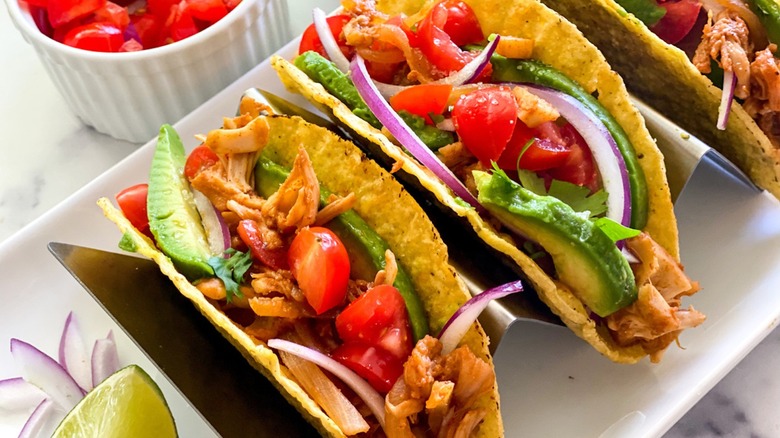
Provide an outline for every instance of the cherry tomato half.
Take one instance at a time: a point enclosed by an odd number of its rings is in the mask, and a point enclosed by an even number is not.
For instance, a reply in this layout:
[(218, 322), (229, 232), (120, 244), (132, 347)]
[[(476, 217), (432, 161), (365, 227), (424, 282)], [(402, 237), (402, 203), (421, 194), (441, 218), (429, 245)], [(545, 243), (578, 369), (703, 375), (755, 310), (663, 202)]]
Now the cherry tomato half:
[(269, 248), (260, 231), (258, 224), (253, 220), (249, 219), (245, 219), (240, 221), (237, 227), (237, 231), (240, 238), (251, 252), (252, 258), (275, 270), (288, 269), (288, 252), (286, 247)]
[(389, 352), (399, 359), (405, 360), (411, 352), (413, 346), (409, 319), (404, 300), (400, 293), (395, 287), (388, 285), (379, 285), (369, 290), (344, 309), (336, 318), (335, 325), (340, 338), (346, 343), (351, 342), (361, 342), (380, 347)]
[(580, 134), (576, 131), (572, 125), (567, 124), (560, 128), (560, 133), (565, 143), (569, 146), (570, 150), (568, 158), (561, 166), (545, 171), (551, 178), (590, 188), (594, 192), (598, 187), (598, 174), (589, 148)]
[[(346, 14), (341, 14), (328, 17), (327, 22), (334, 37), (338, 43), (343, 54), (349, 58), (352, 50), (347, 44), (342, 32), (344, 26), (352, 18)], [(300, 54), (309, 51), (314, 51), (322, 56), (327, 58), (324, 48), (316, 31), (314, 24), (310, 24), (306, 29), (302, 35), (298, 53)]]
[(214, 151), (202, 144), (193, 149), (193, 150), (189, 155), (185, 163), (184, 174), (188, 179), (192, 179), (202, 170), (211, 166), (220, 160)]
[(448, 0), (444, 2), (444, 6), (447, 10), (447, 17), (443, 29), (450, 37), (455, 44), (459, 46), (481, 42), (484, 38), (483, 32), (476, 16), (472, 8), (467, 4), (459, 0)]
[(88, 15), (94, 12), (105, 5), (106, 0), (50, 0), (47, 4), (48, 17), (52, 27), (56, 28), (75, 20)]
[(491, 161), (498, 160), (513, 135), (517, 119), (517, 103), (509, 88), (501, 86), (497, 87), (483, 88), (460, 97), (456, 102), (452, 112), (452, 116), (456, 131), (463, 145), (485, 165), (489, 166)]
[(118, 193), (115, 198), (123, 214), (134, 227), (146, 235), (153, 239), (150, 229), (147, 211), (147, 206), (148, 184), (142, 183), (126, 188)]
[(404, 110), (424, 118), (428, 124), (434, 124), (430, 114), (441, 115), (447, 107), (447, 102), (452, 90), (452, 85), (440, 84), (424, 84), (406, 88), (390, 98), (390, 105), (397, 111)]
[(460, 49), (447, 33), (443, 29), (448, 14), (446, 6), (442, 3), (438, 3), (431, 10), (428, 15), (421, 20), (418, 26), (416, 42), (420, 50), (427, 59), (440, 71), (445, 75), (463, 68), (474, 56)]
[[(563, 165), (567, 160), (571, 150), (564, 142), (542, 137), (538, 131), (527, 127), (523, 122), (518, 121), (511, 139), (498, 161), (499, 167), (505, 170), (515, 170), (519, 168), (536, 172), (553, 168)], [(531, 139), (534, 140), (528, 147), (517, 162), (518, 156)], [(546, 122), (552, 124), (554, 122)]]
[(300, 230), (293, 239), (289, 252), (289, 263), (292, 273), (308, 302), (318, 315), (342, 303), (345, 297), (350, 270), (350, 264), (345, 246), (333, 232), (323, 227), (308, 227)]
[(675, 44), (681, 41), (692, 29), (697, 21), (701, 7), (701, 2), (698, 0), (669, 0), (658, 4), (666, 10), (666, 15), (650, 29), (658, 36), (669, 44)]
[(344, 343), (330, 354), (334, 359), (351, 369), (366, 380), (375, 389), (381, 393), (388, 393), (403, 372), (403, 360), (399, 359), (381, 348), (358, 342)]

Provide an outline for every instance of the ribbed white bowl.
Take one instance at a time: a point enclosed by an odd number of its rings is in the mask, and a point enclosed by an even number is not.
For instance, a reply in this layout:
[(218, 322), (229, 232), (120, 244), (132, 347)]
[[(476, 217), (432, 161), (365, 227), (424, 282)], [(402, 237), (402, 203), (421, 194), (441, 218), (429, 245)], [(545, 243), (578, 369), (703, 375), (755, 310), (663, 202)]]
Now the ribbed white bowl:
[(284, 0), (244, 0), (224, 18), (205, 30), (187, 39), (165, 46), (137, 52), (119, 53), (101, 53), (72, 48), (47, 37), (38, 30), (27, 10), (20, 6), (17, 0), (5, 0), (11, 18), (28, 43), (34, 47), (49, 75), (71, 108), (83, 122), (101, 132), (116, 138), (141, 143), (147, 141), (156, 135), (161, 124), (175, 122), (253, 67), (290, 39), (288, 11)]

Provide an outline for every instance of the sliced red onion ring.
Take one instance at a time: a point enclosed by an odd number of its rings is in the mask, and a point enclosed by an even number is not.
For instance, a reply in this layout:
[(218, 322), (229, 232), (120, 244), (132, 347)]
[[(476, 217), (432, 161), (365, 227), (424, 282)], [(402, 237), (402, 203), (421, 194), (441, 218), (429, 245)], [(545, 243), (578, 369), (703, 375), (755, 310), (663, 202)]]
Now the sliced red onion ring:
[(403, 121), (380, 94), (367, 72), (363, 58), (356, 54), (351, 64), (351, 77), (359, 94), (369, 108), (384, 126), (407, 150), (414, 157), (430, 170), (459, 197), (479, 211), (485, 210), (465, 186), (435, 155)]
[(314, 26), (317, 34), (329, 59), (335, 64), (338, 69), (345, 73), (349, 71), (349, 61), (342, 52), (336, 40), (330, 30), (327, 20), (326, 14), (321, 8), (313, 8), (312, 13)]
[(89, 357), (81, 331), (80, 331), (78, 322), (72, 311), (67, 316), (63, 331), (60, 340), (58, 356), (60, 365), (68, 372), (84, 391), (89, 391), (93, 386)]
[(93, 387), (97, 385), (114, 373), (119, 369), (119, 361), (113, 332), (109, 331), (107, 337), (103, 339), (98, 339), (95, 343), (92, 352), (91, 362)]
[(594, 114), (583, 107), (581, 103), (574, 98), (564, 93), (550, 88), (533, 85), (520, 85), (514, 84), (514, 86), (522, 86), (530, 92), (552, 104), (559, 112), (577, 131), (583, 138), (589, 147), (601, 177), (603, 186), (608, 196), (606, 216), (622, 225), (629, 227), (631, 220), (631, 200), (629, 176), (623, 157), (614, 140), (604, 125)]
[(442, 354), (447, 354), (455, 349), (462, 338), (489, 303), (491, 301), (512, 294), (523, 291), (522, 283), (519, 281), (512, 282), (489, 289), (473, 297), (457, 310), (447, 322), (442, 329), (438, 337), (443, 346)]
[(0, 414), (7, 413), (28, 412), (46, 398), (46, 394), (39, 388), (27, 382), (20, 377), (0, 380)]
[(22, 377), (28, 382), (36, 386), (48, 394), (52, 401), (65, 411), (70, 411), (83, 397), (85, 393), (63, 367), (53, 359), (33, 346), (19, 339), (11, 338), (11, 354), (21, 370)]
[(718, 117), (716, 127), (720, 130), (725, 130), (728, 122), (733, 101), (734, 94), (737, 82), (733, 71), (724, 71), (723, 86), (721, 100), (718, 111)]
[[(495, 38), (473, 59), (460, 70), (444, 78), (434, 81), (428, 83), (431, 84), (445, 84), (457, 86), (472, 82), (482, 73), (489, 63), (491, 58), (497, 47), (500, 39), (500, 35), (495, 35)], [(390, 84), (374, 81), (378, 91), (386, 100), (403, 90), (410, 87)]]
[(32, 438), (44, 436), (51, 436), (56, 422), (50, 421), (52, 416), (56, 411), (56, 404), (49, 399), (44, 399), (34, 410), (24, 425), (18, 437), (21, 438)]
[(209, 246), (212, 255), (222, 255), (231, 245), (229, 230), (221, 214), (205, 195), (197, 190), (192, 189), (193, 196), (196, 207), (200, 215), (203, 226), (206, 233)]
[(366, 381), (344, 365), (329, 357), (317, 351), (302, 345), (292, 342), (280, 339), (272, 339), (267, 342), (269, 347), (279, 350), (284, 351), (310, 361), (314, 363), (338, 377), (354, 391), (367, 405), (379, 422), (383, 429), (385, 424), (385, 405), (384, 398)]

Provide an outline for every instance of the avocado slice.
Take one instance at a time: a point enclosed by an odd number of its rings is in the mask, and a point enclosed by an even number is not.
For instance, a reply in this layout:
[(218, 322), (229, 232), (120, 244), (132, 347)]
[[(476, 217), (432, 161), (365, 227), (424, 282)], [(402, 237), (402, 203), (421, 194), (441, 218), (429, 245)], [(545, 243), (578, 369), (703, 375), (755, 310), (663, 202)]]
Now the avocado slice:
[(578, 214), (566, 204), (552, 197), (536, 195), (508, 178), (505, 173), (498, 171), (491, 174), (475, 170), (474, 175), (478, 191), (478, 201), (505, 225), (542, 246), (552, 258), (559, 280), (571, 288), (573, 293), (595, 314), (604, 317), (635, 301), (637, 293), (634, 276), (626, 259), (611, 239), (590, 220)]
[[(341, 214), (328, 223), (327, 227), (336, 234), (346, 247), (349, 257), (351, 269), (350, 276), (354, 278), (369, 280), (373, 279), (378, 271), (385, 267), (385, 252), (390, 246), (352, 209)], [(428, 333), (428, 323), (422, 303), (415, 291), (410, 278), (399, 262), (396, 278), (393, 285), (398, 289), (405, 301), (416, 342)], [(255, 167), (255, 188), (259, 195), (267, 198), (277, 191), (289, 174), (289, 170), (261, 155)], [(330, 193), (326, 188), (320, 187), (320, 204), (324, 205)]]
[(147, 202), (147, 211), (151, 231), (155, 238), (158, 246), (173, 262), (179, 271), (191, 280), (214, 275), (213, 269), (206, 263), (211, 256), (206, 236), (187, 181), (183, 173), (186, 157), (183, 145), (179, 136), (171, 126), (166, 124), (161, 127), (151, 166)]

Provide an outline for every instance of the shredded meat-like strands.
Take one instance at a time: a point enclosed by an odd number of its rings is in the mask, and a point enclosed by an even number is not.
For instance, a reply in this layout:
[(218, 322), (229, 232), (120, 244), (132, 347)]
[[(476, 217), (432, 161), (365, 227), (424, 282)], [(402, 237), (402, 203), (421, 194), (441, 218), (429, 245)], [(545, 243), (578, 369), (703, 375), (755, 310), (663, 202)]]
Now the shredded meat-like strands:
[(300, 147), (289, 176), (275, 193), (269, 197), (262, 209), (263, 216), (274, 220), (278, 229), (284, 231), (294, 228), (299, 230), (314, 223), (319, 207), (320, 190), (318, 181), (310, 160), (305, 150)]
[(351, 209), (354, 205), (357, 199), (352, 191), (347, 196), (341, 197), (331, 194), (328, 200), (328, 204), (318, 212), (315, 218), (314, 224), (320, 226), (329, 222), (339, 215)]
[(391, 250), (387, 249), (385, 253), (385, 268), (377, 272), (374, 281), (374, 286), (379, 285), (392, 285), (395, 281), (398, 269), (395, 257)]
[[(495, 377), (492, 367), (477, 357), (465, 346), (460, 347), (446, 355), (441, 355), (442, 347), (438, 339), (427, 336), (417, 343), (410, 357), (404, 365), (404, 372), (386, 397), (386, 418), (385, 431), (389, 438), (414, 436), (413, 431), (416, 427), (431, 431), (433, 436), (447, 437), (470, 436), (475, 431), (485, 414), (484, 410), (474, 408), (473, 403), (481, 395), (492, 388)], [(418, 424), (418, 414), (424, 411), (428, 416), (428, 425)]]
[(750, 88), (750, 63), (748, 53), (752, 52), (752, 44), (748, 37), (748, 28), (744, 21), (733, 12), (727, 10), (718, 14), (713, 23), (712, 13), (709, 14), (709, 19), (703, 30), (702, 41), (696, 50), (692, 62), (703, 74), (711, 72), (710, 59), (717, 61), (724, 71), (733, 71), (737, 80), (735, 96), (744, 99), (749, 95)]
[(623, 345), (640, 344), (650, 356), (651, 361), (655, 363), (660, 361), (664, 351), (677, 337), (682, 330), (697, 326), (704, 321), (705, 316), (691, 307), (684, 309), (679, 308), (681, 297), (695, 293), (699, 288), (698, 283), (691, 281), (685, 274), (681, 266), (659, 245), (643, 232), (639, 236), (626, 240), (627, 247), (642, 261), (633, 267), (638, 289), (638, 298), (634, 303), (606, 317), (607, 325), (617, 343)]

